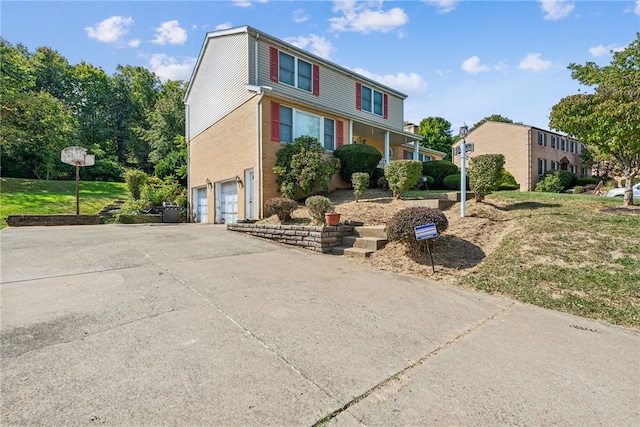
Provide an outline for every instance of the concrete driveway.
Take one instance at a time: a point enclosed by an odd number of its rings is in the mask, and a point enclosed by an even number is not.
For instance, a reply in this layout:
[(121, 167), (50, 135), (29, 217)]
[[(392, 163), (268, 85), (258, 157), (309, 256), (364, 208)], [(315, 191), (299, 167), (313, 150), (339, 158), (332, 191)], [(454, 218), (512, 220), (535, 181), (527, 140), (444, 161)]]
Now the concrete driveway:
[(491, 296), (374, 269), (340, 257), (316, 254), (229, 232), (220, 226), (192, 224), (158, 224), (15, 228), (0, 231), (2, 262), (1, 367), (2, 425), (235, 426), (309, 426), (319, 423), (338, 426), (507, 425), (640, 425), (640, 333)]

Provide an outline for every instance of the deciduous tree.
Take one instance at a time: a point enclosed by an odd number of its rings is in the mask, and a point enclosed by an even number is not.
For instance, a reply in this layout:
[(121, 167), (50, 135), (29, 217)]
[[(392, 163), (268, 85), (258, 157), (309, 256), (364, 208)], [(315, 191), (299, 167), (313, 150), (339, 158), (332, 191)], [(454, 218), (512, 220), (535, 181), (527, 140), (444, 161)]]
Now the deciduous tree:
[(611, 64), (601, 67), (590, 61), (583, 65), (572, 63), (568, 67), (572, 72), (572, 78), (587, 86), (595, 86), (594, 93), (581, 93), (563, 98), (560, 102), (552, 107), (549, 127), (568, 133), (591, 147), (597, 154), (613, 156), (622, 167), (626, 188), (623, 204), (627, 206), (633, 205), (632, 181), (640, 172), (640, 33), (636, 33), (636, 39), (620, 52), (612, 52), (613, 58)]

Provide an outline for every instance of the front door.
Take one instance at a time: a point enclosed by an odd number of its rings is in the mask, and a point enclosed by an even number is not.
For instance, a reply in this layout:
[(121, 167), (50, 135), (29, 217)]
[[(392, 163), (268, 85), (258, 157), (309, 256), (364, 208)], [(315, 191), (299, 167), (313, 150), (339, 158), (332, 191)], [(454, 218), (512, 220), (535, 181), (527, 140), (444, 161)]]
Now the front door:
[(252, 219), (255, 217), (254, 214), (254, 169), (249, 169), (245, 171), (245, 219)]
[(195, 198), (194, 222), (203, 223), (208, 223), (208, 208), (207, 191), (207, 187), (195, 189), (194, 200)]

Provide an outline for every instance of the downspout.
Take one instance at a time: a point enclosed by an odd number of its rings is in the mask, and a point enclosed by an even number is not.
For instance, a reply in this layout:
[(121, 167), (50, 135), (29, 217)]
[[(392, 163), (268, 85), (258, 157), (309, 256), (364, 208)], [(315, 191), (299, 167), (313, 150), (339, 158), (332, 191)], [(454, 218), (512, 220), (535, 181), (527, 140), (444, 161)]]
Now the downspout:
[(532, 133), (530, 128), (528, 131), (528, 147), (527, 145), (528, 151), (528, 176), (527, 191), (531, 191), (532, 189), (532, 176), (531, 169), (532, 171), (531, 146), (531, 135)]
[(187, 148), (187, 213), (186, 218), (187, 222), (192, 222), (192, 192), (190, 184), (190, 179), (191, 175), (190, 170), (191, 165), (190, 156), (190, 141), (189, 122), (190, 124), (189, 115), (189, 105), (185, 103), (185, 141)]
[(261, 200), (262, 188), (261, 181), (262, 183), (261, 154), (261, 116), (260, 114), (261, 110), (260, 105), (265, 92), (261, 89), (256, 105), (256, 172), (254, 172), (254, 178), (257, 182), (256, 202), (257, 210), (256, 215), (258, 220), (262, 218)]

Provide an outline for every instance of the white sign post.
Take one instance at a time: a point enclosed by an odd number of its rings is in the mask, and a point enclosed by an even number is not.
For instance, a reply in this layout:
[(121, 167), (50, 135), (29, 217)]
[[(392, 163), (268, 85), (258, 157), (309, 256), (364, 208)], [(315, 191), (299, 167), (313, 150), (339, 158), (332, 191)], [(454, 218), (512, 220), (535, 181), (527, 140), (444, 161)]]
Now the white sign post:
[(71, 146), (61, 150), (61, 161), (64, 163), (76, 166), (76, 215), (79, 215), (79, 168), (82, 166), (93, 166), (95, 162), (95, 156), (86, 154), (86, 149), (79, 146)]
[(437, 231), (435, 223), (431, 223), (419, 226), (416, 226), (414, 229), (417, 241), (427, 240), (427, 247), (432, 267), (432, 272), (435, 273), (435, 269), (433, 261), (432, 253), (429, 240), (437, 237)]

